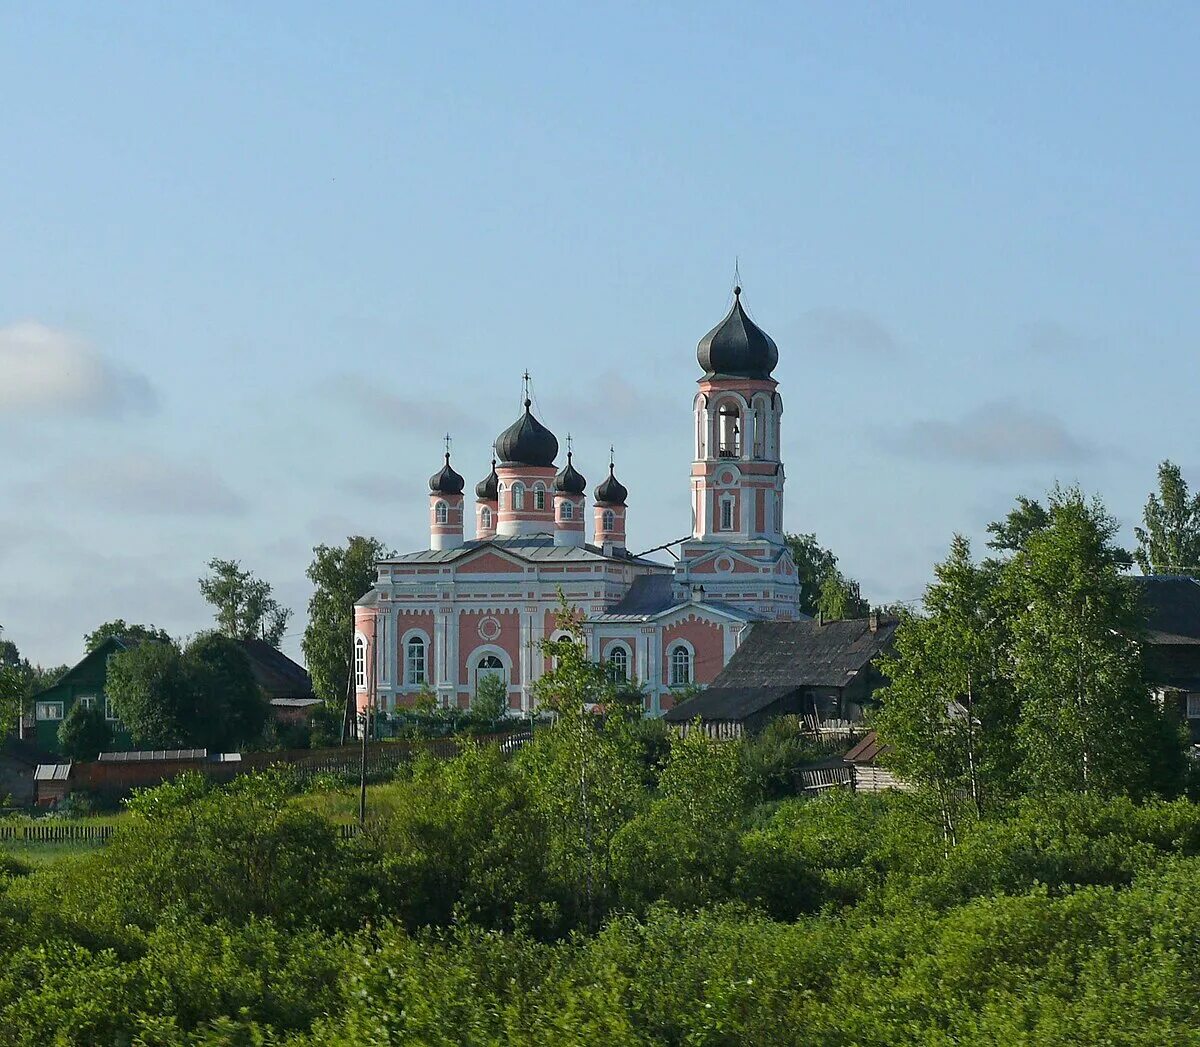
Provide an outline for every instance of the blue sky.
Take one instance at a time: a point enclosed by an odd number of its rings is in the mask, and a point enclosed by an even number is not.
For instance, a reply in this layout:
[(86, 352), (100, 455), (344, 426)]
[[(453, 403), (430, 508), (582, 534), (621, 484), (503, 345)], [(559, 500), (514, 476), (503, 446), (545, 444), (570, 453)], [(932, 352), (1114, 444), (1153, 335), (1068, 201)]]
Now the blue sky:
[(195, 582), (209, 556), (238, 557), (297, 611), (287, 649), (298, 652), (312, 545), (367, 532), (402, 550), (427, 545), (426, 478), (438, 467), (442, 431), (454, 433), (455, 464), (472, 484), (486, 472), (490, 440), (517, 415), (523, 368), (532, 370), (541, 417), (560, 435), (575, 433), (578, 465), (594, 485), (612, 442), (630, 497), (630, 545), (645, 548), (686, 533), (695, 343), (726, 311), (737, 256), (748, 308), (779, 343), (789, 530), (815, 531), (875, 600), (916, 598), (955, 530), (975, 538), (1020, 495), (1072, 480), (1103, 497), (1128, 530), (1140, 512), (1160, 458), (1171, 456), (1200, 483), (1198, 153), (1200, 10), (1193, 5), (710, 4), (532, 5), (0, 3), (0, 623), (28, 656), (44, 662), (75, 661), (85, 631), (114, 616), (190, 634), (210, 624)]

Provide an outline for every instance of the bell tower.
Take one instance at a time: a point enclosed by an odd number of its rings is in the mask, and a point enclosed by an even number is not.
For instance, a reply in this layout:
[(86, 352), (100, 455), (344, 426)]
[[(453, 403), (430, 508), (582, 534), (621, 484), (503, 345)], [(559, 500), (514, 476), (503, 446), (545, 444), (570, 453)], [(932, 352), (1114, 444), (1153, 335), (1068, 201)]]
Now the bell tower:
[(694, 401), (694, 458), (691, 470), (693, 530), (676, 570), (676, 580), (691, 587), (702, 584), (710, 597), (745, 605), (767, 618), (786, 618), (798, 615), (799, 589), (795, 569), (784, 538), (784, 475), (780, 440), (783, 403), (772, 373), (779, 360), (775, 341), (749, 317), (742, 302), (740, 285), (734, 287), (734, 300), (725, 318), (698, 343), (697, 358), (702, 371)]

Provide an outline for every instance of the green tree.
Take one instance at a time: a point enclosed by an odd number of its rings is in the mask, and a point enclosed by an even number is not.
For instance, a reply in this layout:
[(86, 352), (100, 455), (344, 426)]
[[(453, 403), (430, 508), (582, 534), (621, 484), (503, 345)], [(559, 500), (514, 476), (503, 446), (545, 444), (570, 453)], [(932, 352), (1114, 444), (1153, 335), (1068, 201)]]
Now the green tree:
[(316, 691), (327, 703), (345, 704), (352, 667), (355, 602), (371, 589), (377, 575), (376, 562), (395, 554), (374, 537), (351, 536), (344, 547), (320, 545), (313, 549), (314, 556), (306, 575), (315, 587), (308, 606), (309, 618), (302, 643), (305, 660)]
[(1134, 556), (1143, 574), (1182, 574), (1200, 578), (1200, 494), (1191, 494), (1178, 466), (1165, 459), (1158, 467), (1158, 492), (1151, 494), (1144, 509), (1143, 520), (1145, 527), (1135, 527), (1135, 534), (1139, 544)]
[(896, 634), (893, 653), (880, 661), (880, 669), (890, 682), (879, 696), (882, 703), (875, 722), (881, 740), (889, 747), (887, 761), (901, 777), (920, 786), (936, 808), (945, 837), (953, 842), (964, 810), (978, 818), (988, 804), (1005, 791), (1011, 771), (1015, 727), (1011, 686), (1004, 675), (1006, 621), (995, 591), (996, 566), (974, 564), (968, 540), (956, 534), (946, 561), (935, 568), (935, 580), (925, 591), (926, 616), (904, 615)]
[(59, 744), (63, 753), (74, 760), (95, 760), (98, 753), (111, 749), (112, 731), (101, 709), (94, 705), (88, 709), (77, 701), (60, 724), (58, 731)]
[(270, 715), (270, 707), (254, 676), (247, 655), (237, 643), (215, 631), (195, 637), (184, 653), (184, 661), (192, 677), (197, 706), (194, 716), (193, 736), (205, 747), (233, 750), (256, 741), (261, 735)]
[(1178, 738), (1152, 701), (1143, 679), (1138, 639), (1142, 625), (1136, 594), (1120, 575), (1126, 561), (1112, 541), (1118, 526), (1098, 500), (1088, 501), (1075, 487), (1053, 491), (1048, 502), (1048, 526), (1031, 535), (1004, 570), (1016, 612), (1013, 622), (1013, 675), (1020, 706), (1018, 730), (1024, 779), (1034, 790), (1145, 794), (1155, 788), (1177, 790), (1183, 766)]
[(504, 677), (497, 673), (485, 673), (478, 679), (474, 698), (471, 704), (471, 711), (482, 720), (489, 722), (497, 722), (504, 716), (508, 706), (508, 689)]
[(1015, 552), (1023, 548), (1030, 537), (1046, 528), (1050, 521), (1049, 514), (1039, 501), (1022, 496), (1018, 496), (1014, 507), (1003, 520), (990, 523), (986, 529), (992, 536), (988, 543), (989, 547), (998, 551)]
[(271, 584), (242, 569), (238, 561), (214, 558), (208, 562), (209, 574), (199, 580), (199, 587), (206, 601), (214, 607), (216, 621), (221, 632), (233, 639), (262, 639), (274, 646), (279, 647), (292, 612), (278, 603), (273, 597)]
[(839, 571), (837, 557), (829, 550), (820, 545), (814, 533), (797, 535), (786, 535), (785, 539), (796, 566), (801, 589), (800, 600), (802, 613), (815, 617), (818, 613), (830, 620), (864, 616), (868, 612), (868, 603), (862, 598), (859, 584)]
[(148, 626), (134, 623), (127, 623), (122, 619), (116, 619), (102, 624), (84, 637), (85, 650), (89, 653), (97, 649), (103, 642), (112, 636), (137, 642), (148, 642), (171, 643), (172, 639), (166, 632), (152, 625)]

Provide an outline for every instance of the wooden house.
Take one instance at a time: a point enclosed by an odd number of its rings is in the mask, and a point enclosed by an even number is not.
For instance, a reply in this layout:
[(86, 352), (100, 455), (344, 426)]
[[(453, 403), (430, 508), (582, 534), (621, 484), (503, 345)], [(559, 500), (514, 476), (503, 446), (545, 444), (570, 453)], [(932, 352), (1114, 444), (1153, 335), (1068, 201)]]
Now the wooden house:
[(1138, 590), (1145, 618), (1145, 627), (1141, 638), (1146, 679), (1162, 703), (1175, 711), (1188, 726), (1193, 743), (1200, 743), (1200, 582), (1188, 576), (1152, 575), (1132, 578), (1131, 582)]

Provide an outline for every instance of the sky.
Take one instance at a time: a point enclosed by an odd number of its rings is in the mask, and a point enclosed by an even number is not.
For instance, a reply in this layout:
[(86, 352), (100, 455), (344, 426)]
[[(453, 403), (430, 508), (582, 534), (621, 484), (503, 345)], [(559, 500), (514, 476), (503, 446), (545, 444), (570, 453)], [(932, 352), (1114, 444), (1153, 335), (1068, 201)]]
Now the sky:
[(975, 540), (1022, 495), (1073, 482), (1102, 497), (1129, 540), (1163, 457), (1200, 484), (1200, 265), (1199, 6), (1188, 4), (624, 4), (0, 3), (0, 625), (26, 656), (45, 665), (79, 660), (85, 632), (118, 616), (188, 636), (213, 624), (196, 585), (210, 557), (234, 558), (269, 582), (294, 613), (284, 649), (298, 657), (313, 546), (373, 534), (398, 551), (428, 547), (427, 485), (450, 431), (455, 465), (471, 486), (487, 472), (490, 443), (520, 412), (522, 371), (532, 373), (537, 413), (564, 441), (568, 430), (590, 487), (603, 478), (610, 443), (629, 495), (629, 545), (635, 552), (687, 534), (696, 343), (728, 310), (737, 262), (749, 312), (779, 343), (788, 531), (815, 532), (874, 602), (918, 599), (955, 531)]

